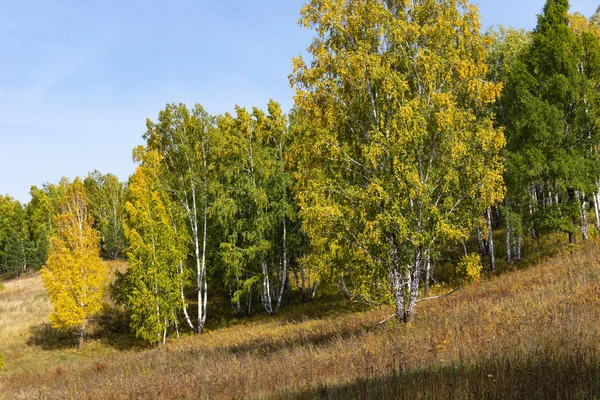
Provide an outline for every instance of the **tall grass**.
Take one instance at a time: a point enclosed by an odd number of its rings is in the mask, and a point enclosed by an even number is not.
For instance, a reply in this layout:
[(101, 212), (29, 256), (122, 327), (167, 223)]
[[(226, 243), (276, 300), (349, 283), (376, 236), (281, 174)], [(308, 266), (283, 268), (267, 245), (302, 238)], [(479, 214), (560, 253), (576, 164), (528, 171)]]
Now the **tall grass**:
[[(87, 354), (61, 348), (42, 349), (41, 344), (21, 342), (23, 352), (35, 351), (44, 362), (14, 364), (7, 355), (7, 369), (0, 373), (0, 397), (15, 399), (46, 398), (84, 398), (107, 399), (146, 398), (362, 398), (530, 398), (534, 399), (593, 398), (600, 396), (600, 252), (594, 243), (580, 248), (569, 248), (561, 255), (525, 269), (514, 270), (483, 280), (442, 299), (421, 303), (416, 322), (407, 326), (393, 321), (383, 325), (376, 324), (392, 312), (388, 307), (372, 310), (339, 308), (339, 299), (324, 297), (318, 306), (299, 305), (274, 318), (257, 318), (172, 342), (163, 348), (121, 350), (100, 338), (87, 344)], [(18, 302), (29, 303), (37, 291), (32, 291), (10, 301), (17, 308), (26, 308)], [(30, 323), (44, 321), (43, 313), (38, 310)], [(6, 282), (7, 292), (14, 293), (15, 282)], [(339, 311), (326, 313), (328, 304)], [(12, 357), (19, 356), (13, 348)]]

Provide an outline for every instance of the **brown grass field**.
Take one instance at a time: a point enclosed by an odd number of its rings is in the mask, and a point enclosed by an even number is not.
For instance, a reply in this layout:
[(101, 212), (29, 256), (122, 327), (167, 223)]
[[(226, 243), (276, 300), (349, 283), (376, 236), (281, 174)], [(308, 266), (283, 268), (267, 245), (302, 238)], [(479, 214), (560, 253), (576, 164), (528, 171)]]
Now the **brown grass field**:
[(232, 398), (419, 399), (600, 399), (600, 249), (595, 241), (582, 246), (565, 248), (552, 258), (526, 262), (523, 267), (506, 270), (465, 287), (451, 296), (419, 304), (417, 319), (412, 325), (402, 325), (393, 320), (380, 326), (376, 323), (391, 314), (391, 308), (365, 309), (324, 292), (314, 303), (299, 304), (274, 317), (257, 316), (250, 319), (223, 323), (198, 336), (185, 335), (179, 340), (173, 336), (164, 348), (142, 348), (126, 334), (117, 314), (103, 316), (79, 353), (72, 338), (56, 333), (45, 324), (51, 308), (38, 274), (4, 282), (5, 290), (0, 292), (0, 352), (5, 355), (5, 367), (0, 372), (0, 398), (7, 399), (227, 399)]

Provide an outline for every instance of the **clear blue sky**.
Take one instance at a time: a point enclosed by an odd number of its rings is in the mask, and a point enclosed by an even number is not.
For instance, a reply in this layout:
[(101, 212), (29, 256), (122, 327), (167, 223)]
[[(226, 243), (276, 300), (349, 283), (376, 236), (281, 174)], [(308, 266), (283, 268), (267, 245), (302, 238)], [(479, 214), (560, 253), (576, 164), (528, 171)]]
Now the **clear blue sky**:
[[(293, 103), (287, 77), (291, 71), (291, 58), (303, 51), (310, 42), (311, 32), (296, 25), (303, 0), (175, 0), (171, 1), (137, 0), (0, 0), (0, 194), (8, 194), (22, 201), (29, 201), (29, 186), (58, 181), (63, 175), (72, 178), (96, 169), (117, 174), (123, 181), (135, 170), (130, 156), (132, 148), (141, 143), (147, 117), (154, 119), (166, 102), (202, 103), (209, 112), (216, 114), (232, 110), (235, 104), (264, 107), (271, 97), (288, 110)], [(532, 29), (545, 0), (479, 0), (484, 26), (500, 24)], [(572, 9), (590, 16), (599, 4), (594, 0), (572, 0)]]

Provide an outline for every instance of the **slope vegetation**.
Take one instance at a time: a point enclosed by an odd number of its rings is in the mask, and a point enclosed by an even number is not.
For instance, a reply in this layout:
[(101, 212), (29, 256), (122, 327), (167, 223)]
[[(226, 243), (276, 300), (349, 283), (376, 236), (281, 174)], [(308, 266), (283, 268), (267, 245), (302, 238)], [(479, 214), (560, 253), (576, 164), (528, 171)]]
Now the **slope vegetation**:
[(99, 333), (86, 343), (82, 352), (74, 351), (69, 338), (59, 337), (44, 325), (50, 309), (37, 275), (5, 283), (6, 290), (0, 293), (0, 352), (5, 353), (5, 369), (0, 372), (0, 399), (61, 398), (125, 399), (130, 398), (413, 398), (512, 398), (516, 399), (591, 398), (600, 396), (600, 249), (594, 243), (579, 248), (571, 247), (560, 255), (524, 269), (509, 271), (466, 287), (449, 297), (422, 303), (415, 323), (403, 326), (392, 320), (385, 324), (376, 324), (392, 312), (388, 307), (368, 311), (354, 306), (339, 307), (341, 300), (324, 296), (318, 309), (313, 304), (299, 305), (274, 318), (259, 317), (211, 330), (205, 334), (174, 339), (164, 348), (140, 348), (130, 344), (114, 330), (109, 336)]

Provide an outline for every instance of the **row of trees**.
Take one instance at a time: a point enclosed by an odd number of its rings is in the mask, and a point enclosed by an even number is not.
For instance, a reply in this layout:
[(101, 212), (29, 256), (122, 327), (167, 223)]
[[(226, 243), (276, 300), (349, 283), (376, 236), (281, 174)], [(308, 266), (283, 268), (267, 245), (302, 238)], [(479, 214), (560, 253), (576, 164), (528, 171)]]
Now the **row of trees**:
[[(251, 313), (253, 297), (259, 296), (262, 309), (268, 314), (276, 313), (281, 306), (291, 268), (298, 274), (296, 261), (301, 242), (297, 217), (297, 207), (293, 201), (291, 168), (287, 161), (289, 142), (289, 124), (279, 105), (271, 101), (267, 112), (237, 108), (235, 115), (226, 114), (217, 118), (209, 115), (199, 106), (190, 111), (183, 105), (169, 105), (160, 113), (157, 123), (147, 121), (146, 146), (135, 149), (134, 156), (139, 165), (130, 183), (130, 194), (125, 216), (125, 233), (130, 245), (128, 255), (130, 269), (118, 279), (116, 286), (120, 301), (131, 310), (134, 329), (145, 339), (165, 338), (167, 327), (176, 325), (179, 312), (193, 332), (201, 332), (206, 322), (209, 276), (229, 292), (232, 307), (238, 315)], [(195, 311), (189, 312), (185, 294), (192, 281), (195, 294)], [(147, 319), (151, 308), (154, 320)]]
[(584, 239), (588, 239), (588, 217), (592, 203), (599, 219), (598, 198), (600, 167), (598, 155), (600, 111), (600, 16), (598, 12), (589, 20), (580, 14), (568, 15), (568, 0), (547, 1), (533, 34), (515, 31), (501, 31), (499, 35), (493, 37), (496, 41), (490, 68), (493, 78), (505, 83), (502, 96), (493, 109), (497, 116), (497, 124), (505, 127), (507, 142), (505, 154), (507, 195), (503, 202), (503, 210), (507, 224), (507, 244), (511, 230), (518, 237), (525, 229), (535, 236), (545, 232), (556, 231), (568, 233), (570, 242), (575, 243), (577, 233), (581, 231)]
[[(71, 183), (66, 177), (57, 184), (45, 184), (40, 188), (33, 186), (30, 191), (31, 200), (26, 205), (8, 196), (0, 196), (0, 274), (7, 274), (17, 276), (29, 269), (36, 270), (46, 263), (52, 235), (56, 230), (54, 218), (58, 211), (58, 204)], [(86, 191), (86, 197), (90, 204), (90, 212), (93, 216), (92, 223), (100, 233), (101, 252), (104, 257), (114, 259), (124, 256), (125, 244), (122, 221), (127, 185), (119, 181), (117, 177), (111, 174), (104, 175), (95, 170), (83, 181)]]
[[(145, 341), (164, 341), (170, 329), (179, 331), (180, 322), (198, 334), (205, 327), (210, 296), (224, 288), (237, 315), (250, 314), (255, 299), (267, 314), (277, 313), (295, 284), (305, 301), (315, 296), (316, 282), (335, 282), (349, 298), (373, 304), (394, 302), (398, 320), (411, 321), (448, 243), (462, 241), (467, 253), (457, 269), (476, 276), (484, 263), (495, 269), (493, 230), (502, 227), (506, 234), (506, 264), (520, 261), (524, 235), (535, 237), (548, 232), (565, 232), (573, 243), (579, 231), (587, 240), (589, 216), (594, 207), (600, 229), (599, 197), (600, 159), (597, 153), (600, 128), (600, 12), (590, 19), (569, 12), (568, 0), (548, 0), (532, 33), (502, 28), (482, 34), (477, 9), (466, 0), (383, 1), (379, 0), (312, 0), (303, 7), (300, 22), (315, 31), (308, 64), (301, 56), (295, 59), (290, 81), (296, 92), (294, 108), (287, 117), (273, 100), (265, 110), (237, 108), (233, 114), (211, 116), (201, 106), (167, 105), (155, 122), (147, 120), (146, 145), (133, 150), (138, 167), (126, 186), (110, 175), (92, 173), (84, 181), (32, 189), (32, 201), (25, 208), (8, 200), (3, 208), (24, 216), (24, 228), (15, 221), (0, 230), (0, 254), (6, 260), (9, 232), (25, 232), (23, 245), (44, 260), (50, 234), (65, 239), (59, 223), (66, 213), (60, 199), (75, 185), (86, 195), (90, 226), (99, 231), (97, 240), (104, 257), (128, 257), (129, 269), (113, 284), (113, 297), (130, 311), (132, 330)], [(52, 255), (62, 249), (54, 238), (47, 270), (52, 270)], [(480, 246), (470, 255), (466, 243), (472, 237)]]

